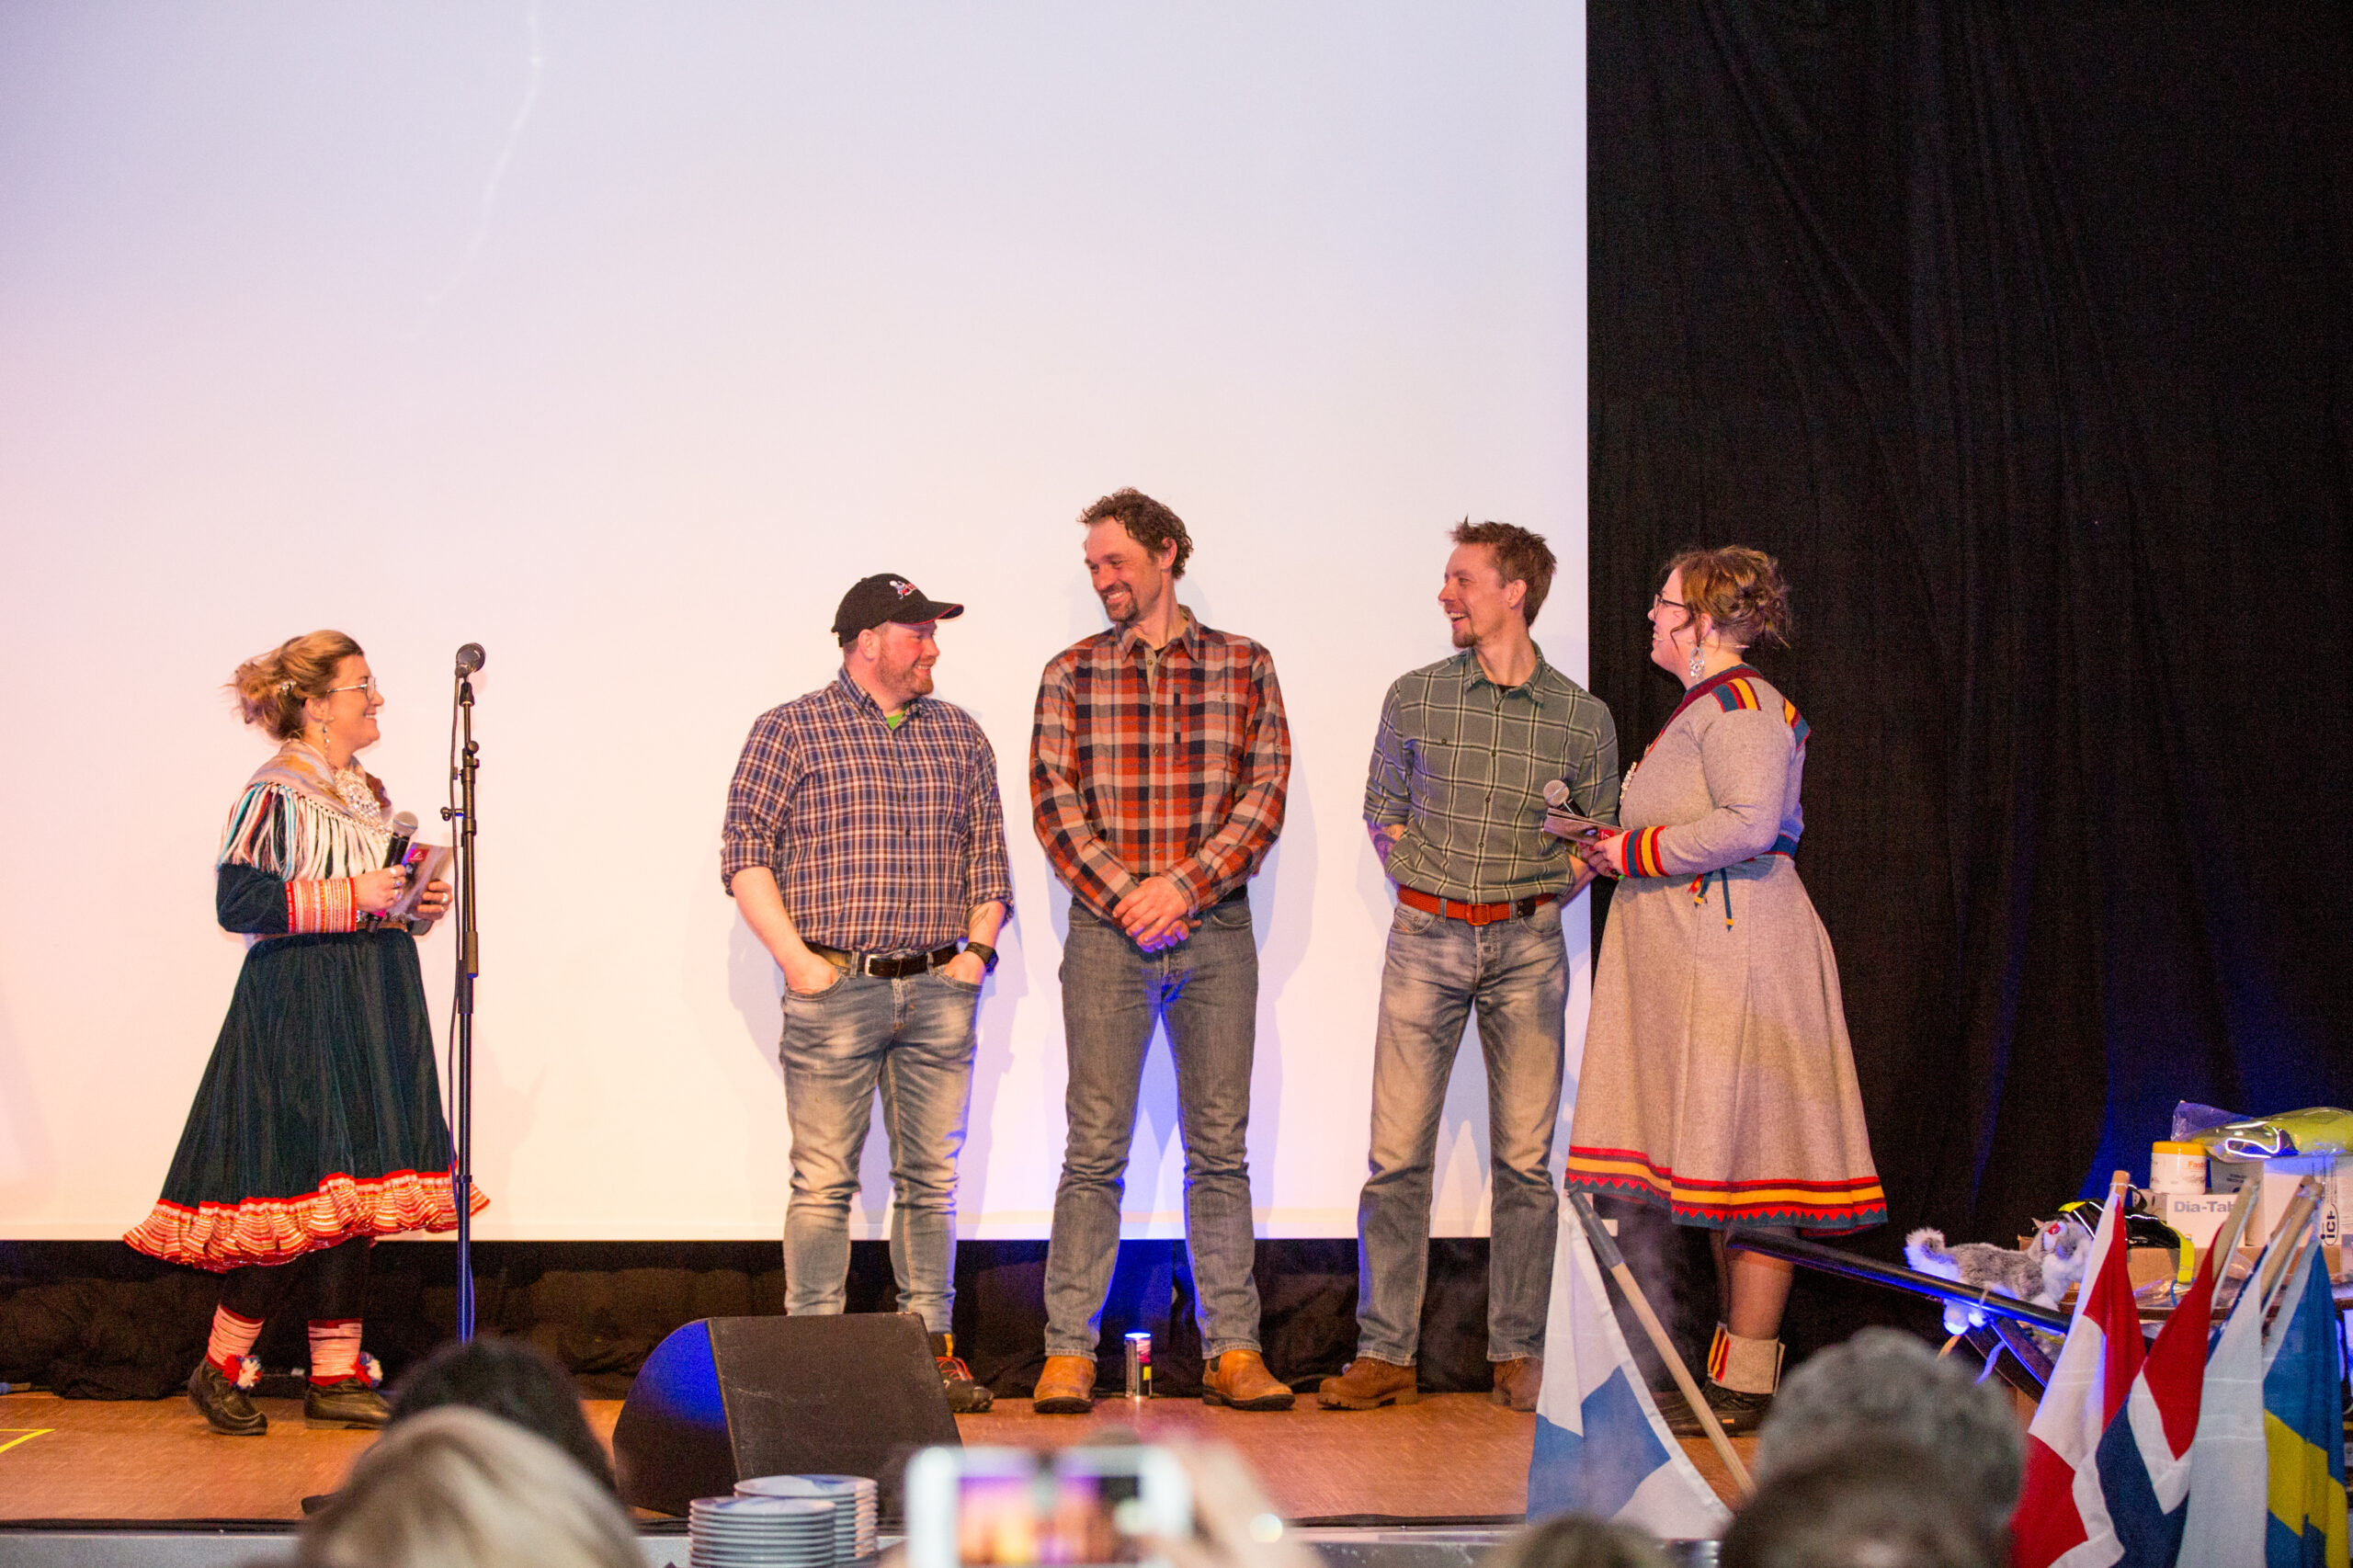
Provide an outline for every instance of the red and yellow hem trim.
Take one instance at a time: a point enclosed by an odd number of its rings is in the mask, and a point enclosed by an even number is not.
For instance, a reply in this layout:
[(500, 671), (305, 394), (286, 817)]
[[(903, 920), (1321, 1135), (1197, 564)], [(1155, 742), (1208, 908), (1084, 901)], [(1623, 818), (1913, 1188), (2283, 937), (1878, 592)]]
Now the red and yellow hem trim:
[(1883, 1190), (1875, 1176), (1824, 1181), (1771, 1178), (1737, 1182), (1704, 1182), (1678, 1176), (1631, 1151), (1571, 1147), (1566, 1161), (1566, 1185), (1584, 1191), (1632, 1199), (1667, 1209), (1676, 1223), (1721, 1229), (1789, 1227), (1823, 1234), (1845, 1233), (1883, 1224), (1888, 1217)]
[(1658, 841), (1665, 831), (1663, 827), (1654, 826), (1628, 832), (1624, 842), (1625, 866), (1628, 874), (1637, 876), (1659, 876), (1665, 875)]
[[(449, 1172), (400, 1171), (364, 1179), (339, 1173), (325, 1177), (316, 1191), (291, 1199), (248, 1198), (233, 1203), (207, 1201), (193, 1207), (159, 1199), (146, 1219), (124, 1236), (127, 1245), (154, 1257), (218, 1273), (237, 1267), (282, 1265), (308, 1253), (358, 1237), (388, 1235), (414, 1231), (446, 1232), (458, 1224)], [(472, 1192), (471, 1211), (479, 1213), (489, 1202), (477, 1185)]]

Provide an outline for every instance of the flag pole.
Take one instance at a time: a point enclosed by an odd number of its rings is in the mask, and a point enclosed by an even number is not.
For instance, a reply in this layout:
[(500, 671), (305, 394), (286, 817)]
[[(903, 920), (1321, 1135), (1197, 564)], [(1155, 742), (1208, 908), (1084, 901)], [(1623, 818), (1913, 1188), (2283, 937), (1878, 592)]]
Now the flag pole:
[[(2301, 1255), (2305, 1240), (2302, 1233), (2318, 1207), (2319, 1183), (2316, 1177), (2306, 1176), (2300, 1180), (2295, 1193), (2272, 1232), (2274, 1241), (2288, 1244), (2271, 1246), (2260, 1277), (2260, 1300), (2267, 1313), (2271, 1308), (2270, 1299), (2294, 1257)], [(2261, 1180), (2259, 1174), (2250, 1178), (2250, 1184)]]
[(1599, 1261), (1622, 1291), (1653, 1344), (1672, 1374), (1684, 1400), (1696, 1415), (1744, 1500), (1754, 1494), (1756, 1485), (1711, 1407), (1700, 1392), (1666, 1331), (1655, 1315), (1619, 1247), (1583, 1192), (1571, 1189), (1566, 1195)]

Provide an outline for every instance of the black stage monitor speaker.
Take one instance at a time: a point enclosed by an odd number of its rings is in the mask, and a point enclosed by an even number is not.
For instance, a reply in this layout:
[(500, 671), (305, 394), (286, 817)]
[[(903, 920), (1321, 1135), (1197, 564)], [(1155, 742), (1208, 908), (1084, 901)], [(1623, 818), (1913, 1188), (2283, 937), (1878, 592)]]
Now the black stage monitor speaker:
[(734, 1317), (697, 1320), (670, 1334), (649, 1356), (629, 1392), (612, 1437), (622, 1497), (633, 1505), (682, 1516), (695, 1498), (730, 1494), (740, 1479), (783, 1473), (847, 1473), (876, 1479), (885, 1517), (898, 1516), (904, 1466), (916, 1448), (961, 1442), (924, 1324), (913, 1315), (866, 1313), (790, 1317)]

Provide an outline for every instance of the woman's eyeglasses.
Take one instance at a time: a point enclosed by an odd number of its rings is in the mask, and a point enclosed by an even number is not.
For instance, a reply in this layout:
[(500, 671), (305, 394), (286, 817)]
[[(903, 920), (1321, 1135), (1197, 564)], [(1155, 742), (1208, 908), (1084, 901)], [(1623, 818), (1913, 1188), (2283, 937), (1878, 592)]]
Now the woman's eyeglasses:
[(365, 693), (372, 700), (378, 694), (377, 683), (371, 676), (356, 684), (330, 688), (323, 695), (334, 695), (347, 691), (359, 691)]
[(1665, 598), (1662, 592), (1654, 592), (1651, 600), (1651, 610), (1663, 607), (1688, 612), (1690, 608), (1688, 604)]

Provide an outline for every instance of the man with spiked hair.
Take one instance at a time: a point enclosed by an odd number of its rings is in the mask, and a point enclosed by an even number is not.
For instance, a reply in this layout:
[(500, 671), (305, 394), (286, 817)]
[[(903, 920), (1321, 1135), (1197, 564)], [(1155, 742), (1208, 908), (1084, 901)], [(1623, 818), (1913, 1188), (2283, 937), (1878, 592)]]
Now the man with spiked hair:
[(1487, 1334), (1495, 1403), (1532, 1411), (1540, 1386), (1558, 1205), (1550, 1161), (1563, 1085), (1566, 973), (1562, 910), (1591, 875), (1563, 840), (1544, 833), (1547, 783), (1564, 780), (1576, 814), (1614, 823), (1620, 785), (1615, 727), (1605, 705), (1545, 661), (1529, 631), (1551, 587), (1556, 561), (1541, 537), (1518, 526), (1466, 520), (1457, 528), (1438, 597), (1458, 653), (1400, 677), (1386, 693), (1370, 760), (1363, 814), (1397, 899), (1384, 961), (1376, 1039), (1369, 1175), (1359, 1200), (1358, 1356), (1318, 1392), (1325, 1409), (1366, 1409), (1417, 1398), (1415, 1364), (1426, 1278), (1435, 1144), (1451, 1067), (1475, 1006), (1488, 1083), (1493, 1190)]

